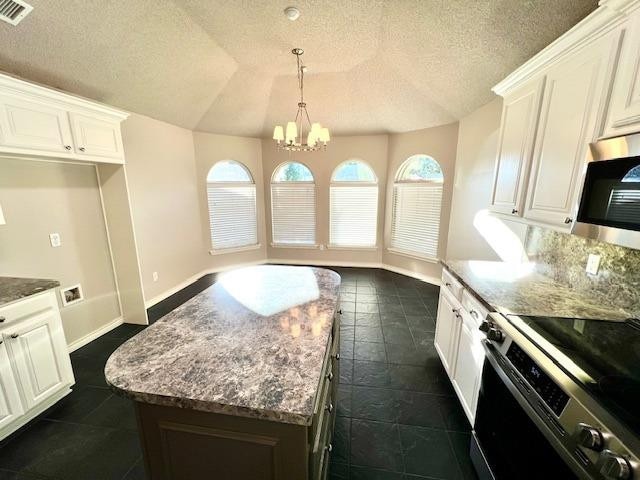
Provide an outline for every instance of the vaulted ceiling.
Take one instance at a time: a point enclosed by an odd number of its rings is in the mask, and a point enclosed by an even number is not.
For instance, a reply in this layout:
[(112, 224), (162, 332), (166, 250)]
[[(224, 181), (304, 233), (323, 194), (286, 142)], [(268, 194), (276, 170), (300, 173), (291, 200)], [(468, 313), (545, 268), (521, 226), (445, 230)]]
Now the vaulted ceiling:
[[(0, 22), (0, 70), (190, 129), (218, 133), (252, 136), (270, 135), (274, 124), (286, 122), (295, 113), (297, 97), (293, 47), (303, 47), (309, 71), (306, 77), (305, 95), (312, 120), (331, 126), (333, 134), (399, 132), (435, 126), (457, 120), (492, 99), (490, 87), (597, 7), (597, 0), (301, 0), (297, 1), (255, 0), (28, 0), (36, 9), (16, 27)], [(289, 21), (282, 12), (292, 2), (303, 12), (296, 22)]]

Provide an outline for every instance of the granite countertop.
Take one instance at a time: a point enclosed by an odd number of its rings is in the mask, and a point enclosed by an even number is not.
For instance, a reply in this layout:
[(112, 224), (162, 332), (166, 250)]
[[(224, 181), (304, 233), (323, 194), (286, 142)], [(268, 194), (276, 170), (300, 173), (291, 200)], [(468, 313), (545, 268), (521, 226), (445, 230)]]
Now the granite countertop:
[(340, 276), (333, 271), (318, 268), (279, 266), (256, 266), (233, 271), (222, 275), (219, 281), (120, 346), (108, 360), (105, 369), (106, 380), (116, 392), (140, 402), (212, 412), (267, 419), (287, 423), (306, 425), (311, 423), (314, 405), (339, 294)]
[(15, 277), (0, 277), (0, 306), (1, 306), (44, 291), (61, 286), (58, 281), (46, 279), (23, 278)]
[(551, 279), (538, 272), (534, 263), (508, 263), (504, 262), (447, 260), (442, 262), (444, 266), (492, 310), (505, 314), (611, 320), (621, 320), (631, 317), (630, 313), (616, 306), (599, 303), (595, 303), (593, 299)]

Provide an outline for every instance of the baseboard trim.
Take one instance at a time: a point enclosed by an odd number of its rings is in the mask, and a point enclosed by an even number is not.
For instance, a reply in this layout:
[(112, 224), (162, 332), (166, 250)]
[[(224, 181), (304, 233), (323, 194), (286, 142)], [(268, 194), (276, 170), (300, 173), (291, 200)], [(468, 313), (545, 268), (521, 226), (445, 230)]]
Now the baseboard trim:
[(267, 263), (267, 260), (258, 260), (260, 261), (242, 263), (216, 268), (207, 269), (203, 270), (198, 273), (193, 275), (184, 281), (170, 288), (148, 300), (145, 301), (145, 308), (147, 309), (153, 306), (192, 284), (204, 276), (208, 274), (218, 273), (233, 269), (249, 266), (258, 265)]
[(76, 340), (68, 345), (68, 352), (71, 353), (87, 344), (112, 330), (125, 322), (122, 316), (121, 316), (102, 326), (86, 335)]

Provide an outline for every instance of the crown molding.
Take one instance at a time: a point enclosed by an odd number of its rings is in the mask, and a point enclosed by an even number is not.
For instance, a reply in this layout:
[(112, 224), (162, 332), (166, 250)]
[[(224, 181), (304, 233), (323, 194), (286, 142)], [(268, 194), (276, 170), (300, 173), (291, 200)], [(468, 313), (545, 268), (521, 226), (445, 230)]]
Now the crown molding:
[(550, 66), (574, 51), (580, 49), (586, 44), (605, 35), (625, 22), (629, 14), (640, 7), (640, 0), (601, 0), (597, 9), (567, 32), (546, 47), (492, 88), (492, 91), (498, 95), (503, 96), (535, 77)]

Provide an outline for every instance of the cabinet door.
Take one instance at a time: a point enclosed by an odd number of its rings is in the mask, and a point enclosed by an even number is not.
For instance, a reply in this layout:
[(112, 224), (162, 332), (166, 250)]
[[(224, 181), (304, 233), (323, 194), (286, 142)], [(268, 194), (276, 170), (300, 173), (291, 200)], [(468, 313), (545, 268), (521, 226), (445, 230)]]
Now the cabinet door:
[(532, 169), (524, 217), (556, 226), (570, 226), (583, 168), (586, 162), (589, 144), (597, 138), (602, 128), (604, 113), (604, 102), (611, 79), (611, 73), (619, 42), (619, 32), (615, 32), (588, 45), (548, 71), (547, 80), (534, 151)]
[(17, 376), (22, 387), (26, 408), (32, 408), (65, 386), (69, 385), (67, 378), (68, 356), (63, 338), (61, 343), (57, 327), (59, 319), (56, 311), (50, 311), (46, 310), (8, 328), (4, 337), (15, 363)]
[(544, 77), (506, 96), (503, 102), (502, 116), (491, 203), (491, 209), (497, 212), (520, 216), (526, 187), (533, 149), (537, 122), (544, 85)]
[(119, 122), (113, 122), (102, 120), (79, 114), (70, 113), (73, 134), (76, 147), (76, 151), (79, 155), (96, 156), (118, 159), (122, 159), (124, 156)]
[(29, 150), (53, 152), (65, 155), (72, 155), (72, 139), (67, 111), (63, 109), (29, 100), (16, 96), (0, 95), (0, 126), (3, 133), (2, 143), (6, 146)]
[(447, 292), (443, 287), (440, 294), (436, 325), (435, 339), (434, 340), (435, 347), (438, 352), (446, 371), (452, 376), (456, 350), (457, 339), (460, 326), (460, 320), (459, 307), (454, 299)]
[(20, 400), (18, 386), (13, 371), (12, 371), (9, 358), (5, 344), (0, 337), (0, 431), (7, 425), (22, 415), (23, 411), (22, 405)]
[(481, 342), (482, 336), (475, 326), (473, 320), (463, 310), (455, 364), (453, 382), (464, 409), (471, 423), (474, 421), (477, 398), (479, 390), (481, 373), (484, 359), (484, 351)]
[(625, 27), (624, 38), (611, 98), (605, 136), (614, 136), (637, 132), (640, 127), (640, 47), (640, 10), (631, 16)]

